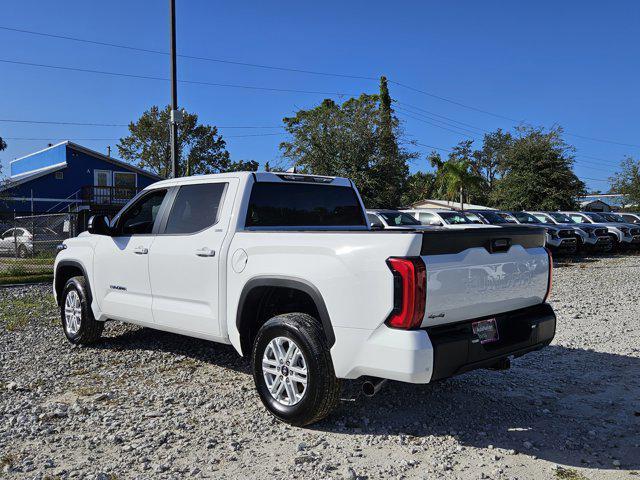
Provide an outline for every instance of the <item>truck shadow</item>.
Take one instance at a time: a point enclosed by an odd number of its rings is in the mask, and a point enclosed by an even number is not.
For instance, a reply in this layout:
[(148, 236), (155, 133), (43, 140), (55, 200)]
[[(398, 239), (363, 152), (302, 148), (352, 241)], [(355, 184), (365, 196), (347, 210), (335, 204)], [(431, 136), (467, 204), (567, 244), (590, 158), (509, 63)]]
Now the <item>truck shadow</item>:
[[(638, 433), (640, 429), (640, 358), (553, 345), (515, 360), (510, 370), (499, 372), (481, 370), (429, 385), (414, 385), (389, 381), (373, 399), (357, 395), (354, 401), (344, 401), (336, 413), (318, 424), (309, 427), (311, 431), (344, 435), (399, 436), (402, 443), (407, 444), (407, 455), (411, 454), (412, 445), (418, 447), (437, 438), (452, 437), (463, 447), (494, 448), (497, 456), (519, 452), (562, 465), (607, 469), (615, 468), (612, 461), (619, 460), (623, 469), (640, 469), (640, 450)], [(251, 371), (249, 362), (239, 356), (232, 347), (149, 329), (117, 326), (97, 348), (111, 350), (152, 350), (170, 353), (249, 375)], [(359, 381), (346, 382), (346, 392), (359, 392)]]
[(624, 469), (640, 469), (640, 358), (551, 345), (543, 350), (515, 360), (511, 370), (502, 372), (478, 371), (429, 385), (413, 385), (389, 381), (376, 396), (346, 403), (337, 414), (312, 428), (345, 434), (402, 435), (408, 445), (428, 442), (430, 437), (454, 437), (462, 446), (501, 449), (523, 453), (563, 465), (612, 469), (614, 460), (619, 460)]

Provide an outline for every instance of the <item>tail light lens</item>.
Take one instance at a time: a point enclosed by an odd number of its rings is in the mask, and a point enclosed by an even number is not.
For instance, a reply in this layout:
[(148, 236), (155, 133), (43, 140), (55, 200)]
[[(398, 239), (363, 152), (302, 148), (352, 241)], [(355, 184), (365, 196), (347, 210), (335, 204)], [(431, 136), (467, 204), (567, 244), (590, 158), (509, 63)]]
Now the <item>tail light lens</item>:
[(394, 276), (394, 308), (386, 322), (389, 327), (407, 329), (419, 328), (425, 315), (426, 299), (426, 267), (421, 257), (400, 258), (392, 257), (386, 261)]
[(546, 252), (547, 252), (549, 265), (548, 280), (547, 290), (544, 298), (543, 302), (546, 302), (550, 296), (552, 288), (553, 270), (553, 258), (551, 252), (548, 248), (545, 248)]

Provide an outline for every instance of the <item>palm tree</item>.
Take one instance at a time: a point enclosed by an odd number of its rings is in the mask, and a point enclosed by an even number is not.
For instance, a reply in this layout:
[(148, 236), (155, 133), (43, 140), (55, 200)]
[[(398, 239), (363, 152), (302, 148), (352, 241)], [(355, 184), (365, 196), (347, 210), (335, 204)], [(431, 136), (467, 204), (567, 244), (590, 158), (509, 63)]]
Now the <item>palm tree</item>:
[(477, 175), (472, 169), (471, 163), (468, 160), (459, 158), (450, 158), (444, 162), (438, 155), (434, 155), (430, 159), (433, 166), (437, 168), (436, 174), (437, 178), (438, 191), (440, 195), (444, 196), (446, 200), (453, 201), (458, 197), (460, 204), (460, 209), (464, 210), (464, 200), (465, 194), (474, 187), (479, 187), (482, 183), (482, 178)]

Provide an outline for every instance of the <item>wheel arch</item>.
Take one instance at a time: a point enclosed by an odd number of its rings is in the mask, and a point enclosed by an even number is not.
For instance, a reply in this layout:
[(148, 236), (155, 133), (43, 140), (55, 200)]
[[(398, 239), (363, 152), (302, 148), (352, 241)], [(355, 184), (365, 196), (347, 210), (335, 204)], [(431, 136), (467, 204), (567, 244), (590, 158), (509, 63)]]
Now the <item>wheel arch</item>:
[(84, 277), (87, 289), (86, 294), (90, 305), (92, 301), (92, 294), (90, 282), (86, 269), (79, 261), (71, 260), (62, 260), (57, 264), (54, 279), (54, 288), (58, 305), (61, 305), (62, 299), (62, 292), (67, 281), (74, 276), (82, 276)]
[[(269, 318), (264, 318), (266, 303), (271, 295), (285, 293), (297, 295), (298, 301), (305, 300), (310, 301), (314, 309), (311, 313), (302, 308), (302, 312), (311, 314), (319, 320), (327, 344), (330, 348), (335, 342), (335, 336), (328, 311), (322, 295), (316, 286), (302, 278), (282, 276), (259, 276), (251, 279), (244, 286), (239, 298), (236, 317), (236, 327), (240, 336), (241, 354), (245, 355), (251, 352), (251, 345), (259, 327)], [(287, 310), (278, 313), (292, 313)]]

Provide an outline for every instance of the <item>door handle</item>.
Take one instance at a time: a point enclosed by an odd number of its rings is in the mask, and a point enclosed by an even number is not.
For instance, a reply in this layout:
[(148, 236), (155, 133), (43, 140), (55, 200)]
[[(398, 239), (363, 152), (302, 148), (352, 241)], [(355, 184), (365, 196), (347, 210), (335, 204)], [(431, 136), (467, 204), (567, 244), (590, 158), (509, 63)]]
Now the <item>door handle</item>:
[(143, 254), (148, 254), (148, 248), (141, 246), (139, 246), (135, 248), (134, 247), (133, 252), (136, 254), (145, 255)]
[(215, 255), (215, 250), (205, 247), (202, 248), (195, 251), (196, 255), (202, 257), (214, 257)]

